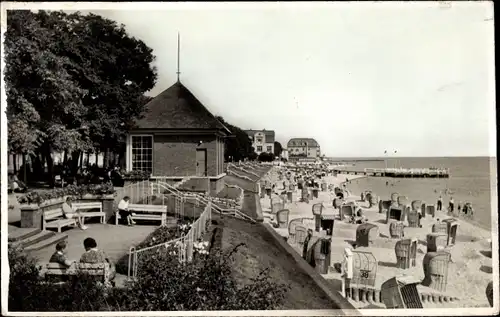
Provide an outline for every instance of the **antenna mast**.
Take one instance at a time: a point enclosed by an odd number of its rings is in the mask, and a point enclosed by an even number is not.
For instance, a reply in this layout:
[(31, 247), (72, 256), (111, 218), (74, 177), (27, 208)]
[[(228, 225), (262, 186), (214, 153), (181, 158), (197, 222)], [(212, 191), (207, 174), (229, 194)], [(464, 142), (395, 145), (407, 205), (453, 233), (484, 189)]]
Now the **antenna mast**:
[(180, 80), (180, 35), (178, 32), (177, 45), (177, 78), (177, 82), (181, 81)]

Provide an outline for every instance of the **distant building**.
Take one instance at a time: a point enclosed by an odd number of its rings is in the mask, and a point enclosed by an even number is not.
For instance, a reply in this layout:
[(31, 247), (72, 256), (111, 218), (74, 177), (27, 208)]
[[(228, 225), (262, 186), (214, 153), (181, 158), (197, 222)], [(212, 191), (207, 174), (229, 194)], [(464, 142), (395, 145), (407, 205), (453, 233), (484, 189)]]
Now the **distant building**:
[(252, 145), (254, 149), (257, 154), (261, 154), (263, 152), (274, 153), (275, 131), (271, 130), (267, 130), (245, 130), (249, 137), (252, 141)]
[(290, 158), (294, 157), (311, 158), (320, 158), (321, 156), (320, 146), (315, 139), (309, 138), (291, 138), (287, 144), (288, 154)]
[(284, 159), (288, 160), (289, 158), (289, 156), (288, 149), (284, 148), (282, 149), (281, 158)]

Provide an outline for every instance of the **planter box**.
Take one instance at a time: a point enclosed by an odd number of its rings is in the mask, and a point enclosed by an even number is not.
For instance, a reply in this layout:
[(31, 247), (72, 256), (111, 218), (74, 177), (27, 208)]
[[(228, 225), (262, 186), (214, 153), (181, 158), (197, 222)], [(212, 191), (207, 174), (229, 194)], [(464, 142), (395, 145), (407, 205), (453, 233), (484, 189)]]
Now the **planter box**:
[(30, 204), (32, 205), (22, 205), (20, 206), (21, 212), (21, 228), (36, 228), (41, 230), (43, 227), (42, 219), (43, 213), (39, 206), (35, 204)]

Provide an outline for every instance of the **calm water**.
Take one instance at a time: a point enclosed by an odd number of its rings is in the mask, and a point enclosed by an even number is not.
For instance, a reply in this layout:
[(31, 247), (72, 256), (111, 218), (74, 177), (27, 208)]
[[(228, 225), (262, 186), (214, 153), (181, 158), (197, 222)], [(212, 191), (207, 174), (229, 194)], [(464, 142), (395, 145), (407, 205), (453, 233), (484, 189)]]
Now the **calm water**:
[[(447, 208), (449, 197), (453, 196), (456, 206), (458, 202), (471, 202), (474, 209), (474, 224), (491, 231), (491, 214), (498, 211), (492, 209), (491, 202), (493, 198), (497, 202), (497, 196), (491, 197), (491, 191), (497, 192), (496, 169), (496, 158), (482, 157), (454, 157), (452, 158), (393, 158), (377, 162), (358, 162), (355, 167), (360, 169), (368, 167), (379, 168), (384, 168), (387, 162), (387, 167), (420, 168), (435, 167), (448, 168), (451, 175), (449, 179), (400, 179), (376, 177), (371, 177), (354, 180), (348, 186), (352, 192), (359, 193), (364, 190), (371, 190), (383, 199), (388, 199), (393, 191), (408, 197), (410, 201), (419, 199), (429, 203), (435, 203), (441, 193), (443, 200), (443, 206)], [(451, 194), (445, 195), (446, 188)], [(493, 177), (494, 183), (490, 184)], [(386, 187), (386, 181), (390, 183)]]

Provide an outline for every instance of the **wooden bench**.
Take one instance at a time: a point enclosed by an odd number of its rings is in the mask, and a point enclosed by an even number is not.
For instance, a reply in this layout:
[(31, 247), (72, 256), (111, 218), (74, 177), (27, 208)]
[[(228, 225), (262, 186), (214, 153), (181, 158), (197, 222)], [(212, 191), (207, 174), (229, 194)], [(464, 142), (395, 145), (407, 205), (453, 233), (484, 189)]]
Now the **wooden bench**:
[(72, 207), (75, 212), (77, 212), (80, 210), (90, 210), (97, 209), (100, 211), (94, 211), (80, 212), (82, 223), (83, 224), (85, 218), (98, 217), (100, 217), (100, 223), (104, 223), (105, 221), (105, 214), (102, 210), (102, 203), (100, 202), (81, 202), (79, 203), (72, 203)]
[(43, 230), (46, 230), (48, 228), (57, 228), (58, 232), (61, 232), (62, 227), (72, 226), (76, 226), (76, 221), (74, 218), (70, 219), (65, 218), (64, 214), (63, 213), (62, 208), (58, 208), (56, 209), (48, 210), (43, 212)]
[[(133, 220), (159, 220), (162, 226), (166, 225), (167, 215), (167, 206), (158, 205), (136, 204), (129, 204), (129, 211), (135, 214), (131, 215)], [(119, 213), (120, 212), (116, 212), (115, 223), (117, 226), (119, 220), (121, 217)]]
[(109, 263), (98, 263), (94, 264), (84, 263), (74, 263), (68, 268), (61, 264), (57, 263), (46, 263), (42, 265), (40, 272), (46, 278), (53, 276), (61, 277), (66, 276), (75, 276), (79, 274), (85, 274), (89, 275), (96, 276), (101, 283), (107, 283), (108, 281), (110, 271), (110, 267)]

